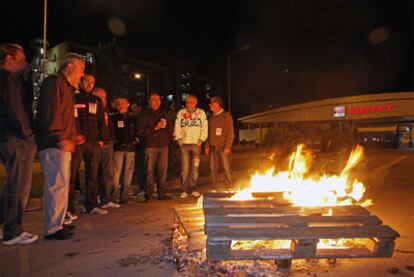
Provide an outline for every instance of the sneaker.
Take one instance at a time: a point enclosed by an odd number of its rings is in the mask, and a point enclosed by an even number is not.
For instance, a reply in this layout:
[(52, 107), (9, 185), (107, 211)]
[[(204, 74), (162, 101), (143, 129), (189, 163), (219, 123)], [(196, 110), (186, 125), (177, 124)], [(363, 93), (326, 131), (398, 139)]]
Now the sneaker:
[(180, 198), (182, 198), (183, 199), (188, 197), (190, 195), (188, 193), (184, 192), (182, 194), (181, 192)]
[(162, 200), (171, 200), (171, 197), (170, 197), (166, 195), (160, 197), (157, 199)]
[(194, 190), (191, 194), (191, 196), (196, 197), (200, 197), (201, 196), (199, 192), (195, 191)]
[(97, 207), (96, 207), (90, 211), (89, 214), (97, 214), (101, 215), (106, 214), (109, 212), (105, 210)]
[(109, 202), (106, 204), (101, 206), (102, 209), (111, 208), (118, 208), (121, 206), (118, 204), (113, 202)]
[(74, 219), (75, 221), (78, 217), (78, 216), (68, 211), (67, 211), (65, 219), (66, 218), (67, 218), (73, 221)]
[(68, 225), (73, 224), (73, 221), (70, 219), (66, 219), (65, 217), (64, 221), (64, 225)]
[(5, 241), (1, 242), (5, 245), (14, 245), (16, 244), (23, 245), (32, 243), (39, 239), (37, 235), (34, 235), (27, 232), (22, 232), (20, 235), (12, 239)]
[(47, 240), (64, 240), (69, 239), (73, 236), (73, 232), (69, 231), (70, 230), (63, 228), (65, 229), (61, 229), (52, 234), (44, 236), (44, 239)]

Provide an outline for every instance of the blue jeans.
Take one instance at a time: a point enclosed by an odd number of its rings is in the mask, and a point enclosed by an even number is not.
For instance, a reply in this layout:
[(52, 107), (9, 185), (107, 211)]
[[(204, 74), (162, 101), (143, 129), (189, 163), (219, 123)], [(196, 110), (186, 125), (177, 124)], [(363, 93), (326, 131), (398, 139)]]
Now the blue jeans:
[(41, 164), (44, 176), (44, 188), (43, 192), (44, 210), (44, 234), (47, 235), (52, 234), (61, 229), (63, 224), (68, 204), (68, 200), (70, 173), (71, 162), (72, 154), (69, 152), (63, 152), (56, 148), (50, 148), (38, 152), (38, 156)]
[(158, 197), (161, 198), (166, 196), (165, 189), (167, 175), (168, 163), (168, 147), (163, 147), (161, 148), (145, 148), (144, 151), (145, 156), (146, 176), (146, 190), (145, 195), (146, 199), (151, 199), (154, 191), (155, 179), (155, 169), (156, 171), (157, 179)]
[(224, 147), (211, 147), (210, 150), (210, 168), (211, 172), (212, 184), (213, 189), (214, 189), (218, 190), (219, 168), (219, 160), (220, 160), (224, 170), (225, 180), (225, 182), (227, 190), (231, 187), (233, 179), (231, 169), (231, 158), (230, 154), (226, 155), (224, 153)]
[(98, 193), (101, 197), (101, 205), (107, 204), (109, 202), (115, 202), (113, 193), (115, 192), (114, 173), (114, 159), (113, 144), (109, 143), (104, 145), (102, 149), (99, 166), (98, 176), (99, 186)]
[(184, 192), (191, 194), (192, 190), (192, 187), (196, 185), (199, 174), (200, 156), (200, 147), (196, 144), (185, 144), (180, 147), (181, 153), (182, 166), (181, 175), (181, 187)]
[(22, 225), (24, 212), (29, 196), (31, 190), (32, 174), (32, 170), (33, 162), (36, 150), (36, 145), (33, 139), (29, 140), (22, 139), (9, 135), (5, 141), (0, 144), (0, 158), (5, 167), (7, 178), (5, 185), (4, 185), (0, 194), (0, 223), (4, 223), (4, 240), (9, 240), (20, 235), (24, 231)]
[(119, 193), (119, 199), (121, 203), (128, 203), (128, 189), (130, 185), (134, 171), (135, 161), (135, 152), (121, 151), (114, 151), (114, 178), (115, 190), (116, 190), (115, 194), (117, 197)]

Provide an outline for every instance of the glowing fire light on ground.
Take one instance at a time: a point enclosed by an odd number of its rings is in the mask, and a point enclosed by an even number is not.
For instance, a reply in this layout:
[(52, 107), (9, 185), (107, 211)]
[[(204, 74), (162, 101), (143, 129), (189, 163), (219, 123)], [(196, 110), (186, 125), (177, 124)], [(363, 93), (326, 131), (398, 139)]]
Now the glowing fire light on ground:
[(363, 158), (363, 148), (358, 145), (352, 151), (346, 165), (339, 175), (329, 176), (325, 175), (311, 176), (309, 172), (310, 157), (304, 154), (304, 145), (300, 143), (294, 153), (290, 155), (288, 170), (277, 172), (274, 167), (269, 169), (261, 176), (258, 172), (251, 178), (249, 187), (236, 193), (230, 200), (248, 200), (253, 199), (252, 193), (277, 192), (283, 193), (283, 197), (291, 202), (293, 206), (311, 207), (312, 206), (341, 206), (357, 204), (363, 206), (367, 206), (373, 203), (370, 199), (360, 203), (366, 189), (364, 185), (357, 180), (351, 180), (349, 173)]

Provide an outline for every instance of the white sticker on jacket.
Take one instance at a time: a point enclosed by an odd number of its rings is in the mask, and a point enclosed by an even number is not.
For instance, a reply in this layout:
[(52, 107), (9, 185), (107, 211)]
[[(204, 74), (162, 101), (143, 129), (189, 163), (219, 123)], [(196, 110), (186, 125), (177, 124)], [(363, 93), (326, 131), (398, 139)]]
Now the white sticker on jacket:
[(89, 103), (89, 113), (92, 114), (97, 114), (97, 104), (95, 103)]
[(124, 121), (117, 121), (117, 124), (118, 128), (124, 128)]
[(222, 128), (216, 128), (215, 133), (216, 136), (221, 136), (222, 134)]

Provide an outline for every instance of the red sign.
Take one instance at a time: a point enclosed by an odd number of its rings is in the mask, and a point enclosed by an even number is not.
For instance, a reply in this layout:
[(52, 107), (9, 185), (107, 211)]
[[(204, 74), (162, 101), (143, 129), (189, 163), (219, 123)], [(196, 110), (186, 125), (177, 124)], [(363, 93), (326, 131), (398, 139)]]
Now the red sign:
[(394, 106), (391, 104), (386, 104), (382, 105), (361, 107), (355, 107), (347, 108), (347, 113), (350, 114), (365, 114), (374, 113), (391, 112), (394, 110)]

